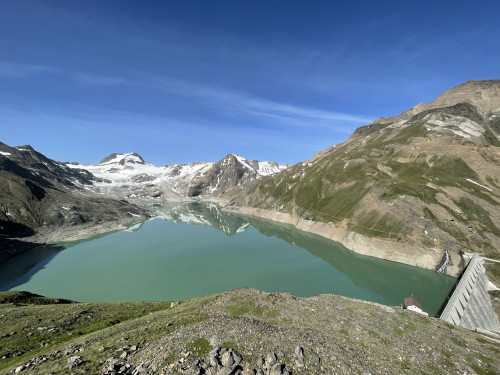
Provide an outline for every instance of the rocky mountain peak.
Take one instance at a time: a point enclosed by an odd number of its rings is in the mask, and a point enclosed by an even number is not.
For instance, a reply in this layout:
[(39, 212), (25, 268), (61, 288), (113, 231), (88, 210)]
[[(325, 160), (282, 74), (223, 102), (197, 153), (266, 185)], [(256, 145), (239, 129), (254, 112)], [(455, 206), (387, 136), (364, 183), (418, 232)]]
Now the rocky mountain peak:
[(433, 109), (450, 107), (460, 103), (468, 103), (473, 105), (485, 116), (491, 112), (496, 111), (500, 111), (500, 79), (495, 79), (491, 80), (484, 80), (480, 81), (470, 80), (451, 89), (438, 96), (432, 103), (421, 103), (401, 113), (400, 115), (386, 118), (382, 117), (373, 123), (386, 124), (404, 120), (408, 120), (412, 117), (422, 112)]
[(481, 111), (485, 115), (497, 109), (500, 109), (500, 80), (496, 79), (492, 80), (477, 81), (471, 80), (449, 90), (442, 94), (431, 103), (432, 108), (442, 108), (451, 106), (462, 102), (466, 102), (477, 106)]
[(108, 156), (100, 161), (98, 165), (121, 164), (119, 165), (132, 164), (145, 164), (144, 160), (139, 154), (135, 153), (113, 153)]
[(252, 170), (255, 168), (252, 168), (252, 167), (247, 159), (237, 154), (228, 154), (219, 162), (224, 165), (228, 164), (232, 165), (239, 164), (245, 168)]

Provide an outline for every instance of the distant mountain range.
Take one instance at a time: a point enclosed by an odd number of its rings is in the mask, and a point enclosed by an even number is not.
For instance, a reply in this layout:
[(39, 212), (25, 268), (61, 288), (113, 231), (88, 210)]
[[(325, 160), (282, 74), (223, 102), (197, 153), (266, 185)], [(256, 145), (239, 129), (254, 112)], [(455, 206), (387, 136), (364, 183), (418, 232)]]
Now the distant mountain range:
[(12, 147), (0, 143), (0, 233), (5, 239), (61, 228), (88, 228), (96, 224), (117, 223), (125, 224), (148, 217), (149, 213), (137, 205), (175, 201), (217, 201), (229, 209), (282, 221), (339, 241), (358, 252), (428, 268), (438, 267), (450, 254), (449, 273), (456, 274), (462, 268), (462, 251), (482, 252), (489, 256), (500, 257), (500, 90), (500, 80), (469, 81), (444, 93), (431, 103), (418, 105), (395, 117), (382, 118), (371, 124), (358, 128), (347, 141), (319, 152), (310, 160), (291, 166), (268, 162), (251, 161), (231, 153), (218, 162), (202, 162), (180, 165), (156, 166), (149, 164), (138, 154), (111, 154), (96, 165), (57, 162), (42, 155), (29, 146)]
[(114, 153), (105, 158), (98, 165), (84, 165), (76, 163), (67, 163), (66, 165), (75, 171), (80, 170), (88, 171), (94, 177), (89, 189), (107, 196), (139, 202), (148, 201), (152, 199), (174, 201), (194, 198), (203, 199), (223, 196), (261, 177), (272, 175), (286, 169), (290, 165), (279, 165), (275, 162), (260, 162), (255, 160), (249, 161), (243, 157), (235, 154), (228, 154), (218, 162), (198, 162), (187, 164), (175, 164), (159, 167), (145, 162), (141, 156), (135, 153), (119, 154)]

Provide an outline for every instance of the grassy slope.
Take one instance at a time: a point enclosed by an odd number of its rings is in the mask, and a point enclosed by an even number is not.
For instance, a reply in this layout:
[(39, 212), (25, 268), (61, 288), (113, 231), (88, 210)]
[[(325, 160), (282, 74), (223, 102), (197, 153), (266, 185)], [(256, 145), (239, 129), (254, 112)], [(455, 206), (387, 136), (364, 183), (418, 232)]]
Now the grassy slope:
[[(374, 126), (362, 128), (343, 144), (325, 151), (311, 162), (300, 163), (276, 176), (260, 180), (246, 192), (246, 196), (238, 196), (237, 202), (255, 207), (288, 212), (302, 218), (345, 225), (353, 231), (369, 236), (402, 241), (419, 241), (423, 246), (434, 247), (434, 243), (415, 232), (418, 218), (421, 227), (434, 229), (440, 233), (436, 237), (442, 241), (456, 240), (456, 246), (483, 252), (492, 257), (500, 257), (496, 246), (500, 240), (500, 219), (492, 213), (498, 211), (500, 203), (498, 172), (498, 160), (488, 160), (486, 155), (480, 161), (489, 175), (481, 178), (467, 159), (470, 151), (474, 145), (465, 143), (460, 145), (453, 136), (440, 135), (436, 140), (434, 149), (427, 145), (418, 145), (427, 152), (415, 150), (416, 141), (423, 143), (428, 135), (423, 119), (417, 119), (400, 130)], [(406, 196), (412, 197), (412, 201), (399, 212), (393, 208), (394, 203)], [(491, 145), (477, 146), (477, 152), (487, 154), (490, 148), (497, 148)], [(489, 191), (466, 180), (473, 180), (492, 187), (494, 191)], [(449, 200), (459, 209), (450, 209)], [(447, 197), (446, 202), (439, 198), (438, 193)], [(448, 144), (441, 148), (446, 139)], [(453, 223), (463, 223), (461, 227)]]
[[(0, 373), (21, 364), (34, 357), (51, 353), (55, 351), (70, 348), (73, 355), (79, 355), (78, 348), (85, 347), (85, 365), (79, 368), (79, 373), (96, 373), (103, 360), (114, 354), (116, 350), (126, 344), (142, 345), (146, 342), (175, 329), (177, 325), (191, 324), (204, 318), (196, 308), (213, 297), (200, 298), (185, 302), (172, 313), (170, 308), (171, 302), (133, 302), (111, 303), (77, 303), (69, 301), (61, 304), (54, 303), (54, 299), (21, 295), (17, 292), (0, 292)], [(70, 354), (49, 362), (39, 373), (66, 373), (66, 361)], [(165, 325), (168, 320), (173, 326)]]
[[(5, 373), (32, 358), (45, 354), (48, 359), (30, 369), (28, 373), (47, 374), (67, 374), (67, 359), (78, 354), (84, 362), (70, 371), (76, 374), (97, 373), (107, 357), (119, 357), (123, 345), (137, 345), (139, 349), (126, 360), (133, 366), (144, 363), (158, 372), (167, 365), (178, 361), (182, 352), (191, 351), (189, 361), (204, 356), (216, 345), (236, 348), (253, 367), (260, 356), (265, 356), (268, 351), (283, 352), (281, 359), (294, 374), (307, 373), (329, 373), (334, 369), (339, 373), (360, 373), (365, 372), (395, 374), (405, 373), (418, 374), (499, 374), (500, 345), (473, 332), (449, 325), (437, 319), (425, 317), (403, 310), (331, 295), (308, 298), (296, 298), (286, 293), (271, 294), (245, 289), (227, 293), (184, 301), (172, 308), (169, 302), (147, 303), (71, 303), (53, 304), (53, 300), (20, 295), (16, 292), (0, 293), (0, 355), (17, 351), (26, 351), (23, 355), (0, 359), (0, 373)], [(294, 368), (294, 349), (298, 344), (305, 349), (305, 368)], [(40, 342), (49, 344), (40, 349)], [(321, 358), (319, 365), (315, 360), (316, 356)]]

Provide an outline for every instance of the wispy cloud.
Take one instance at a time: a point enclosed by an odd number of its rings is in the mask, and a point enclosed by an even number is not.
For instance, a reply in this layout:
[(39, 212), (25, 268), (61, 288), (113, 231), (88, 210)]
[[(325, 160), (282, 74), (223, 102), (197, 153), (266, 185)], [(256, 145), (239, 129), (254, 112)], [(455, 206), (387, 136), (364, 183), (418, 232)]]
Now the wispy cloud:
[(41, 65), (34, 65), (15, 63), (8, 62), (4, 61), (0, 61), (0, 76), (11, 78), (25, 78), (33, 76), (33, 75), (50, 73), (54, 73), (57, 69), (53, 67)]
[[(140, 87), (144, 89), (157, 90), (176, 96), (183, 96), (200, 100), (204, 105), (226, 114), (273, 118), (292, 126), (314, 126), (336, 128), (340, 122), (355, 125), (369, 123), (375, 119), (357, 115), (306, 107), (266, 99), (244, 92), (182, 80), (162, 77), (145, 75), (133, 79), (129, 78), (81, 73), (74, 73), (72, 77), (80, 83), (99, 86), (115, 86), (124, 85)], [(349, 127), (349, 131), (353, 130)]]
[(126, 84), (135, 84), (135, 83), (119, 77), (90, 74), (79, 73), (75, 73), (73, 76), (75, 80), (81, 83), (90, 85), (101, 86), (114, 86)]
[(273, 117), (285, 121), (289, 121), (293, 125), (301, 125), (312, 126), (316, 124), (327, 127), (329, 122), (332, 127), (334, 122), (347, 122), (357, 124), (370, 123), (374, 119), (361, 116), (300, 106), (261, 98), (245, 92), (205, 85), (179, 80), (150, 77), (140, 84), (162, 90), (174, 94), (199, 98), (203, 100), (213, 107), (255, 116)]

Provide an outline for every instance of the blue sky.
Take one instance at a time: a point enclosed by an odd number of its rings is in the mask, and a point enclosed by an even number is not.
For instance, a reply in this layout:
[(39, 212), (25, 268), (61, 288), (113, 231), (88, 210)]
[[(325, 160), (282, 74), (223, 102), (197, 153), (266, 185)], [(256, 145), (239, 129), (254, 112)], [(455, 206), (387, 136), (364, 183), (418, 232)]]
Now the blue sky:
[(30, 144), (45, 155), (56, 160), (96, 163), (112, 152), (138, 152), (149, 162), (158, 165), (206, 160), (217, 161), (228, 153), (238, 153), (250, 159), (275, 160), (281, 163), (294, 163), (310, 158), (315, 152), (344, 141), (356, 128), (382, 116), (396, 115), (420, 102), (429, 102), (444, 91), (468, 80), (500, 78), (500, 28), (498, 20), (500, 1), (348, 1), (198, 1), (54, 0), (48, 1), (0, 0), (0, 141), (12, 145)]

